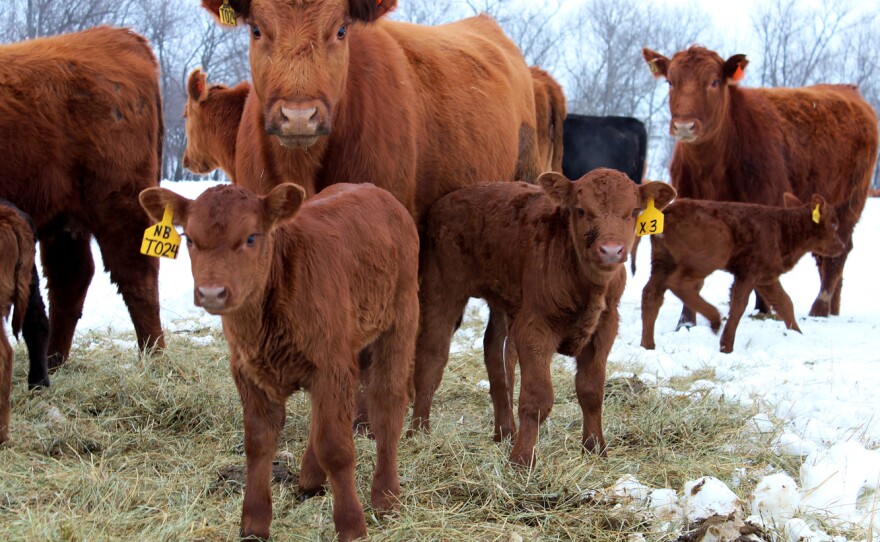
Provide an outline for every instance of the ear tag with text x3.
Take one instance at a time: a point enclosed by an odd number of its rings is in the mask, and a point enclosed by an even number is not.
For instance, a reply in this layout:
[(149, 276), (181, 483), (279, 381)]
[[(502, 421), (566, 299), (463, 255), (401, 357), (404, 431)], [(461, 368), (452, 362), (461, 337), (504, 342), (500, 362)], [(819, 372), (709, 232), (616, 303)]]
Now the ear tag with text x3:
[(637, 225), (636, 232), (638, 236), (654, 235), (663, 233), (664, 223), (664, 216), (662, 212), (656, 208), (653, 199), (649, 197), (646, 209), (641, 213), (637, 219)]
[(158, 224), (152, 226), (145, 231), (140, 250), (141, 254), (156, 257), (164, 257), (176, 260), (181, 242), (180, 236), (175, 229), (172, 223), (173, 215), (172, 209), (170, 205), (166, 205), (162, 221)]

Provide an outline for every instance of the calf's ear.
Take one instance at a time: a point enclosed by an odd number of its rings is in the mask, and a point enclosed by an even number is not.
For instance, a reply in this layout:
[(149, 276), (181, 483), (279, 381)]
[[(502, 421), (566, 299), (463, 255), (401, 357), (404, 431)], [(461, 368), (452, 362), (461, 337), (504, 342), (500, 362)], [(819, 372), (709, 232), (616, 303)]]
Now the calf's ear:
[(139, 195), (139, 200), (141, 205), (150, 217), (154, 220), (158, 222), (162, 220), (166, 206), (170, 205), (173, 213), (172, 223), (180, 226), (184, 225), (191, 200), (179, 195), (172, 191), (167, 189), (157, 187), (153, 187), (143, 190)]
[(291, 183), (283, 183), (272, 189), (267, 195), (262, 197), (262, 202), (266, 220), (270, 229), (280, 222), (288, 220), (294, 217), (298, 212), (305, 198), (305, 192), (302, 187)]
[(803, 206), (803, 204), (798, 197), (789, 192), (783, 193), (783, 202), (785, 208), (795, 208)]
[[(250, 0), (228, 0), (228, 4), (235, 12), (237, 18), (245, 18), (248, 16), (250, 7)], [(202, 7), (211, 13), (218, 22), (222, 19), (220, 19), (219, 10), (227, 0), (202, 0)]]
[(668, 75), (668, 71), (670, 60), (663, 55), (647, 48), (643, 48), (642, 55), (655, 79), (666, 78)]
[(811, 204), (810, 208), (815, 210), (818, 205), (820, 212), (820, 220), (828, 215), (831, 208), (827, 201), (822, 195), (814, 194), (811, 199)]
[(737, 85), (745, 76), (745, 69), (749, 62), (743, 54), (732, 55), (724, 64), (723, 69), (723, 74), (728, 85)]
[(349, 8), (349, 16), (354, 20), (365, 22), (372, 22), (380, 18), (396, 8), (397, 4), (397, 0), (348, 0)]
[(567, 205), (571, 201), (572, 195), (572, 182), (563, 175), (557, 172), (550, 171), (542, 174), (538, 177), (537, 182), (550, 197), (554, 202), (560, 205)]
[(187, 91), (189, 99), (198, 103), (203, 101), (208, 98), (207, 79), (207, 74), (200, 69), (202, 68), (196, 68), (191, 73), (188, 79), (187, 87)]
[(638, 186), (640, 201), (640, 205), (642, 209), (646, 209), (649, 199), (653, 199), (656, 209), (661, 210), (671, 203), (676, 196), (676, 190), (670, 185), (660, 181), (651, 181)]

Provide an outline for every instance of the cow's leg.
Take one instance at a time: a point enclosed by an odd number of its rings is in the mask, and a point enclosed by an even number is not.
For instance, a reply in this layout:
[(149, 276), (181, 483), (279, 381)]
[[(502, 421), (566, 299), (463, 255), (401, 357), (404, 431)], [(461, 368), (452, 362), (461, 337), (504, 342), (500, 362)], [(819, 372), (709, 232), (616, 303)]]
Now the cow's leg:
[(430, 411), (433, 397), (441, 381), (444, 369), (448, 361), (450, 344), (457, 322), (467, 303), (468, 297), (453, 298), (441, 289), (425, 288), (426, 281), (422, 280), (423, 287), (420, 293), (420, 323), (416, 349), (413, 381), (415, 392), (411, 429), (407, 432), (409, 437), (416, 431), (430, 429)]
[(285, 406), (284, 401), (273, 400), (257, 385), (235, 368), (235, 362), (231, 360), (232, 374), (242, 402), (244, 417), (244, 439), (246, 459), (246, 481), (240, 529), (240, 537), (250, 537), (268, 538), (272, 516), (271, 474), (273, 461), (276, 452), (278, 435), (283, 427), (285, 419)]
[(418, 304), (417, 293), (413, 290), (411, 301), (402, 305), (412, 312), (404, 316), (398, 314), (398, 319), (392, 327), (381, 335), (373, 345), (375, 354), (372, 369), (373, 373), (368, 390), (368, 408), (377, 447), (376, 467), (374, 473), (371, 492), (371, 501), (374, 509), (380, 512), (392, 510), (397, 506), (400, 489), (398, 474), (398, 444), (408, 408), (408, 397), (418, 324)]
[(702, 297), (699, 292), (703, 284), (703, 278), (697, 279), (688, 277), (686, 273), (679, 267), (671, 274), (667, 280), (668, 287), (678, 297), (684, 302), (685, 306), (698, 312), (708, 319), (712, 330), (717, 333), (721, 326), (721, 317), (719, 311), (711, 304)]
[(12, 384), (12, 373), (13, 367), (14, 351), (7, 338), (5, 330), (0, 329), (0, 444), (7, 442), (9, 434), (10, 414), (10, 400)]
[(498, 442), (515, 434), (515, 423), (513, 419), (511, 392), (513, 384), (509, 378), (508, 368), (505, 358), (505, 340), (507, 336), (507, 317), (503, 312), (490, 307), (489, 319), (484, 337), (484, 359), (490, 385), (490, 395), (492, 399), (495, 423), (494, 432), (494, 440)]
[(49, 324), (40, 290), (39, 278), (37, 273), (36, 266), (33, 266), (31, 280), (31, 290), (23, 323), (22, 334), (27, 347), (30, 365), (29, 364), (28, 382), (29, 390), (38, 387), (48, 387), (50, 383), (48, 372), (48, 356)]
[[(127, 307), (135, 329), (139, 349), (144, 352), (154, 348), (162, 350), (165, 345), (160, 322), (158, 277), (159, 271), (159, 259), (139, 254), (140, 243), (149, 222), (142, 210), (120, 199), (116, 202), (107, 206), (119, 205), (117, 214), (113, 215), (112, 220), (102, 215), (93, 230), (101, 251), (106, 270), (110, 272), (110, 279), (116, 285)], [(137, 205), (137, 198), (133, 197), (133, 203)]]
[(362, 350), (359, 354), (360, 380), (357, 408), (354, 424), (354, 431), (358, 434), (364, 436), (371, 436), (367, 404), (367, 388), (369, 387), (370, 371), (372, 363), (372, 352), (368, 346)]
[(534, 448), (537, 441), (539, 426), (548, 416), (553, 404), (553, 391), (550, 370), (550, 360), (556, 348), (555, 337), (550, 330), (533, 322), (525, 323), (517, 319), (512, 325), (511, 333), (520, 358), (521, 384), (518, 410), (519, 418), (519, 428), (510, 456), (510, 462), (515, 465), (532, 466), (535, 460)]
[(847, 244), (846, 251), (840, 256), (834, 258), (815, 256), (820, 276), (820, 291), (811, 308), (809, 316), (826, 317), (830, 315), (839, 315), (840, 305), (840, 291), (842, 287), (842, 276), (845, 263), (849, 252), (853, 248), (851, 239)]
[(770, 314), (771, 310), (772, 301), (766, 300), (757, 289), (755, 292), (755, 304), (754, 308), (761, 314)]
[(652, 270), (651, 275), (643, 290), (642, 295), (641, 313), (642, 323), (642, 332), (641, 347), (651, 350), (655, 349), (655, 325), (657, 317), (664, 300), (664, 296), (666, 288), (667, 273), (657, 270)]
[[(357, 363), (357, 359), (345, 360), (343, 356), (323, 362), (320, 366), (328, 368), (315, 375), (310, 391), (312, 412), (318, 417), (310, 429), (310, 441), (317, 461), (328, 477), (333, 497), (333, 519), (340, 541), (349, 541), (366, 535), (366, 525), (362, 506), (357, 496), (355, 484), (355, 455), (354, 442), (351, 430), (353, 425), (358, 378), (355, 372), (347, 369)], [(379, 426), (383, 421), (373, 417), (374, 411), (370, 410), (370, 415), (374, 431), (379, 441)]]
[(576, 358), (577, 368), (575, 383), (578, 400), (582, 410), (583, 422), (582, 445), (586, 451), (597, 453), (604, 457), (606, 453), (606, 446), (602, 430), (602, 412), (607, 358), (616, 337), (619, 323), (619, 317), (616, 305), (607, 308), (600, 318), (598, 325), (587, 345)]
[[(313, 440), (316, 433), (314, 428), (316, 423), (320, 423), (320, 417), (313, 411), (310, 413), (310, 427), (307, 446), (301, 460), (300, 473), (298, 484), (298, 500), (303, 501), (312, 497), (324, 494), (324, 484), (327, 480), (326, 474), (320, 465), (316, 456)], [(316, 416), (318, 416), (318, 421), (316, 421)]]
[(790, 298), (783, 288), (778, 279), (770, 283), (757, 286), (756, 292), (761, 293), (764, 298), (770, 303), (785, 323), (787, 328), (801, 333), (795, 318), (793, 304)]
[(748, 303), (749, 295), (756, 285), (751, 281), (744, 280), (738, 277), (734, 277), (734, 282), (731, 288), (730, 309), (729, 315), (722, 334), (720, 343), (721, 347), (720, 351), (724, 353), (729, 353), (733, 351), (735, 336), (738, 325)]
[(49, 313), (50, 331), (48, 365), (50, 369), (55, 369), (65, 362), (69, 355), (76, 325), (82, 314), (82, 310), (88, 288), (94, 273), (94, 267), (90, 247), (90, 235), (85, 235), (75, 238), (63, 231), (58, 232), (41, 239), (41, 257), (46, 278), (50, 309)]

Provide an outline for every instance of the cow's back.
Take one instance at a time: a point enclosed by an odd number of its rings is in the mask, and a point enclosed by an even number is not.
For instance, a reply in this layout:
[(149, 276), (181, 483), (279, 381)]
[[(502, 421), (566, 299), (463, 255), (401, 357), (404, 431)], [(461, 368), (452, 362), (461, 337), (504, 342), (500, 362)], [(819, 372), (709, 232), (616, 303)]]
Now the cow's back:
[[(7, 195), (39, 222), (45, 222), (61, 205), (68, 208), (80, 201), (84, 207), (100, 201), (102, 194), (120, 188), (109, 179), (125, 177), (127, 172), (136, 171), (139, 176), (158, 182), (159, 156), (161, 152), (161, 100), (155, 59), (145, 39), (127, 30), (100, 27), (82, 32), (0, 46), (0, 77), (6, 90), (0, 98), (0, 142), (4, 149), (4, 158), (0, 165), (0, 196)], [(132, 190), (134, 197), (146, 185)]]
[[(408, 61), (421, 103), (424, 118), (419, 128), (416, 206), (419, 213), (424, 213), (432, 203), (445, 194), (462, 186), (482, 181), (534, 180), (538, 173), (535, 121), (534, 91), (531, 74), (519, 50), (491, 17), (481, 15), (453, 23), (432, 27), (382, 20), (376, 26), (379, 31), (387, 32), (401, 47)], [(517, 169), (518, 163), (527, 165)]]

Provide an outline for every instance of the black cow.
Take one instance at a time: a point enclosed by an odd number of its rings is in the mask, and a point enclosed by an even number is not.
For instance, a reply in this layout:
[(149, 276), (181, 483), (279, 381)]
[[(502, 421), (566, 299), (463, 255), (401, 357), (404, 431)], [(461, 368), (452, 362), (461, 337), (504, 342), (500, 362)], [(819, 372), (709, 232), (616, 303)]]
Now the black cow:
[(568, 114), (564, 120), (563, 131), (563, 174), (570, 179), (578, 179), (593, 169), (604, 167), (622, 171), (635, 182), (640, 184), (644, 175), (647, 146), (647, 134), (644, 124), (637, 119), (630, 117), (608, 116), (590, 116), (574, 114)]

